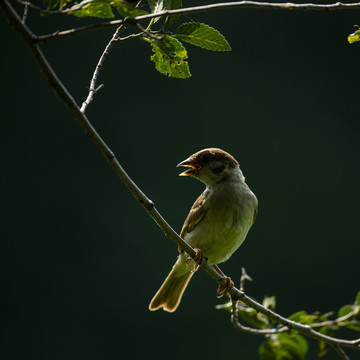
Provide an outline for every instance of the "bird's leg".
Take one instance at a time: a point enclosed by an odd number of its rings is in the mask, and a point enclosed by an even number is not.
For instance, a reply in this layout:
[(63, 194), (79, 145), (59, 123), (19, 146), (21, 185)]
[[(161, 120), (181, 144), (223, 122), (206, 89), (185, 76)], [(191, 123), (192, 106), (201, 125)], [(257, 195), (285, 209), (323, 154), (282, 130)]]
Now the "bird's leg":
[(224, 289), (220, 283), (217, 290), (217, 291), (219, 299), (220, 298), (224, 297), (234, 286), (234, 282), (232, 281), (230, 277), (225, 276), (225, 275), (217, 265), (216, 264), (211, 266), (222, 276), (222, 280), (221, 281), (225, 280), (227, 284), (226, 285)]
[(203, 265), (204, 259), (205, 259), (203, 254), (201, 250), (197, 248), (194, 248), (195, 254), (194, 258), (188, 257), (186, 261), (190, 261), (191, 260), (195, 261), (193, 272), (195, 272), (202, 263)]

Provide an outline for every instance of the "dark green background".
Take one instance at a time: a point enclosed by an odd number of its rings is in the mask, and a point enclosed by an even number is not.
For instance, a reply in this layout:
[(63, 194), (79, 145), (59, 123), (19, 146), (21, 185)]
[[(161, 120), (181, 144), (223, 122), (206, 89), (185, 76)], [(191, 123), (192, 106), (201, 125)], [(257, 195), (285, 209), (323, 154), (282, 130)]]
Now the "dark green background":
[[(106, 85), (88, 108), (88, 116), (128, 172), (174, 228), (179, 231), (192, 203), (203, 189), (203, 185), (192, 179), (178, 177), (176, 164), (194, 152), (209, 146), (222, 147), (237, 158), (251, 188), (259, 198), (259, 216), (243, 247), (221, 268), (237, 282), (243, 266), (255, 280), (246, 286), (247, 294), (261, 300), (266, 295), (277, 295), (279, 313), (287, 316), (298, 310), (326, 312), (352, 302), (359, 288), (359, 216), (360, 212), (359, 71), (360, 48), (358, 43), (349, 45), (345, 39), (360, 18), (360, 11), (312, 12), (232, 9), (191, 15), (192, 20), (205, 22), (221, 31), (234, 49), (228, 53), (213, 53), (186, 44), (192, 76), (190, 80), (168, 79), (154, 70), (149, 44), (136, 40), (118, 44), (109, 55), (98, 81)], [(196, 359), (202, 357), (216, 359), (229, 353), (233, 358), (255, 360), (262, 338), (236, 332), (231, 325), (229, 314), (213, 308), (224, 301), (216, 299), (216, 284), (201, 270), (194, 277), (176, 313), (148, 312), (148, 303), (170, 269), (176, 257), (177, 249), (134, 199), (50, 88), (20, 36), (11, 29), (1, 14), (1, 148), (1, 248), (4, 283), (3, 326), (6, 334), (0, 351), (3, 359)], [(53, 67), (79, 103), (85, 99), (93, 69), (113, 30), (105, 30), (49, 43), (42, 47)], [(85, 24), (83, 20), (46, 18), (31, 14), (28, 25), (38, 34)], [(308, 359), (316, 359), (316, 343), (310, 339), (311, 348)], [(326, 359), (338, 359), (331, 349)], [(359, 337), (354, 333), (343, 333), (348, 338)], [(354, 360), (360, 353), (348, 351)]]

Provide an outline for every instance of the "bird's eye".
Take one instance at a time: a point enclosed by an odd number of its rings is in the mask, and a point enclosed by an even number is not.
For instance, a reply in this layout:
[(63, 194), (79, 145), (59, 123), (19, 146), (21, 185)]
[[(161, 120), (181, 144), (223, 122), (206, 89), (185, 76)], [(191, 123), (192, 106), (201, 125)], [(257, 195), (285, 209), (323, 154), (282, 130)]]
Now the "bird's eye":
[(202, 161), (206, 163), (207, 162), (209, 162), (211, 157), (209, 156), (211, 155), (206, 154), (202, 156)]
[(225, 165), (220, 165), (212, 169), (212, 172), (215, 174), (219, 174), (225, 169)]

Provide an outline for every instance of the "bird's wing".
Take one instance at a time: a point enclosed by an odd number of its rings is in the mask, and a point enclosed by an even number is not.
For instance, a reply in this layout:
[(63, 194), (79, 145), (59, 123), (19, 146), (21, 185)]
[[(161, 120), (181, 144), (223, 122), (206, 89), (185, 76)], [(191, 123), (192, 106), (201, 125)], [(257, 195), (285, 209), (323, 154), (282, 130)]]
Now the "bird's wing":
[(184, 223), (181, 231), (180, 236), (184, 238), (185, 234), (191, 232), (199, 222), (203, 219), (207, 211), (205, 205), (204, 207), (205, 200), (206, 202), (204, 193), (202, 193), (195, 202), (192, 207)]

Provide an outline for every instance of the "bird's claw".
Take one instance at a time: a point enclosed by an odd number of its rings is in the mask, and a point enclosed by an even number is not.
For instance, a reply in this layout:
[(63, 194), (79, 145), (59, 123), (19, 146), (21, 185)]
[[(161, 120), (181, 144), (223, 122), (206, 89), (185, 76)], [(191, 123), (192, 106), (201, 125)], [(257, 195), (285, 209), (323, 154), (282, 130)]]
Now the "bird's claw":
[(223, 297), (230, 291), (231, 291), (234, 286), (234, 282), (232, 281), (230, 277), (226, 277), (226, 276), (221, 279), (221, 282), (226, 281), (226, 285), (224, 288), (220, 283), (217, 290), (218, 298), (222, 298)]
[(188, 261), (192, 260), (195, 261), (193, 272), (195, 272), (198, 268), (199, 266), (203, 264), (204, 260), (205, 259), (203, 254), (201, 250), (197, 248), (194, 248), (195, 254), (194, 258), (188, 257), (187, 260)]

